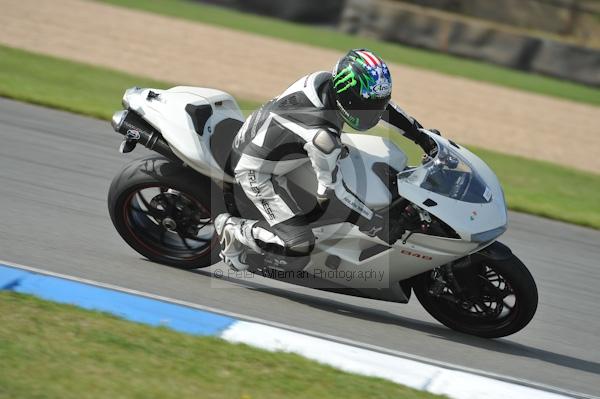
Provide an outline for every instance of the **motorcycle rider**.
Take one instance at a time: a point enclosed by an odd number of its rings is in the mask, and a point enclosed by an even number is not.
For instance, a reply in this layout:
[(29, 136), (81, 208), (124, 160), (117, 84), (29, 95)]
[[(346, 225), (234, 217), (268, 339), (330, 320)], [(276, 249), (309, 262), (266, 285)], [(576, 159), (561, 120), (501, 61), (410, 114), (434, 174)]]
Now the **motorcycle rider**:
[(430, 138), (419, 130), (422, 126), (391, 101), (392, 82), (388, 67), (380, 57), (366, 49), (353, 49), (339, 60), (331, 73), (320, 71), (301, 78), (280, 95), (265, 104), (246, 120), (234, 140), (231, 161), (236, 180), (265, 219), (260, 221), (237, 218), (225, 213), (215, 218), (215, 226), (222, 249), (220, 256), (234, 270), (246, 270), (248, 250), (275, 256), (279, 265), (300, 261), (300, 266), (305, 265), (314, 246), (315, 239), (307, 220), (287, 188), (286, 175), (307, 161), (311, 163), (318, 179), (317, 200), (323, 209), (335, 203), (349, 212), (347, 220), (355, 224), (366, 234), (390, 242), (386, 216), (368, 208), (359, 198), (346, 187), (338, 163), (344, 149), (340, 137), (344, 123), (361, 132), (374, 127), (381, 119), (396, 128), (406, 137), (417, 143), (429, 154), (435, 147)]

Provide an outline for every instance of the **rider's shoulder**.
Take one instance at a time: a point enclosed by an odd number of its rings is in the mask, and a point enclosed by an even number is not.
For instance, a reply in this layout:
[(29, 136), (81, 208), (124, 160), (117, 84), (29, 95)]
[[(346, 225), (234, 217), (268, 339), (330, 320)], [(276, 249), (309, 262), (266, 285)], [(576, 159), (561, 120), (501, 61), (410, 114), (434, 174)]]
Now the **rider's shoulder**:
[(331, 73), (326, 71), (318, 71), (304, 77), (304, 87), (311, 87), (315, 89), (322, 85), (327, 80), (331, 79)]
[(281, 94), (276, 98), (280, 100), (292, 95), (301, 95), (307, 99), (313, 106), (317, 107), (322, 106), (320, 99), (319, 99), (316, 91), (325, 81), (331, 78), (331, 73), (324, 71), (318, 71), (304, 76), (299, 79), (290, 86)]

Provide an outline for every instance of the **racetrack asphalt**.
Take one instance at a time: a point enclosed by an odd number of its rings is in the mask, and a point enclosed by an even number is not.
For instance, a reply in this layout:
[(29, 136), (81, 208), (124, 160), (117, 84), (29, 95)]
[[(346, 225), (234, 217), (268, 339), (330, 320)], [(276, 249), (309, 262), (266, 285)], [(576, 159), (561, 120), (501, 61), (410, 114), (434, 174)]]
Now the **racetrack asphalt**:
[(242, 281), (234, 277), (215, 280), (210, 269), (189, 272), (165, 267), (145, 260), (124, 243), (113, 228), (107, 211), (106, 196), (111, 179), (129, 159), (144, 155), (145, 149), (123, 156), (116, 151), (121, 139), (106, 122), (0, 98), (0, 260), (18, 263), (54, 272), (93, 280), (237, 313), (455, 364), (532, 381), (600, 397), (600, 232), (518, 213), (511, 213), (509, 230), (501, 241), (510, 246), (529, 268), (537, 281), (540, 297), (538, 312), (529, 326), (513, 336), (495, 340), (480, 339), (451, 331), (433, 320), (413, 298), (407, 306), (325, 293), (256, 277)]

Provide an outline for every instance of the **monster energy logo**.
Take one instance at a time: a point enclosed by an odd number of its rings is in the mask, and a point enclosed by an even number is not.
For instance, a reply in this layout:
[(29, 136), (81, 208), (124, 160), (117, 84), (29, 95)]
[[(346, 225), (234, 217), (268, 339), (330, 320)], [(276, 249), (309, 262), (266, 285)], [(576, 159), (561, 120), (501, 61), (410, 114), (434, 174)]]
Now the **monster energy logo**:
[(334, 79), (334, 88), (338, 94), (343, 92), (357, 84), (357, 82), (355, 79), (355, 74), (351, 66), (349, 65), (338, 73)]
[[(338, 94), (343, 92), (359, 83), (360, 83), (360, 92), (365, 97), (369, 97), (373, 95), (371, 88), (376, 82), (375, 78), (367, 74), (356, 74), (350, 65), (338, 72), (338, 74), (334, 79), (334, 88)], [(356, 59), (361, 65), (366, 66), (362, 60)]]

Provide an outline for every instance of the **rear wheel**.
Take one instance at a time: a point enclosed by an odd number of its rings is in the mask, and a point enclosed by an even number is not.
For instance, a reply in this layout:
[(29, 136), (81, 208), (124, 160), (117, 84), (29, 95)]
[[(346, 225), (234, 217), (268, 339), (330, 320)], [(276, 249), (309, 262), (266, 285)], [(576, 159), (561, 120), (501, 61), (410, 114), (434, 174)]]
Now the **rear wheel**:
[(186, 269), (191, 269), (209, 266), (216, 261), (219, 247), (211, 215), (211, 201), (212, 183), (209, 179), (182, 165), (176, 164), (161, 157), (154, 156), (131, 162), (114, 178), (109, 191), (108, 201), (109, 211), (113, 224), (123, 239), (135, 250), (150, 260), (163, 264)]
[(473, 335), (489, 338), (503, 337), (514, 333), (525, 327), (533, 317), (537, 309), (538, 295), (535, 281), (526, 267), (515, 255), (511, 254), (509, 258), (501, 260), (483, 259), (474, 264), (459, 268), (444, 266), (418, 276), (413, 281), (413, 289), (420, 303), (433, 317), (449, 328)]

